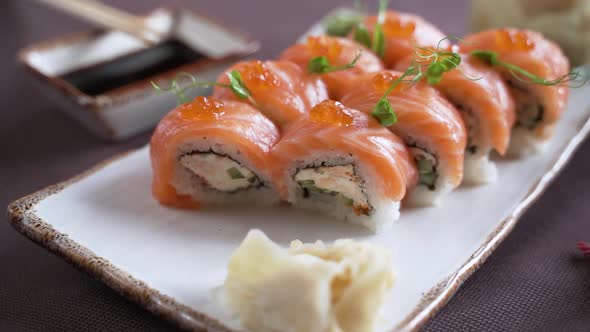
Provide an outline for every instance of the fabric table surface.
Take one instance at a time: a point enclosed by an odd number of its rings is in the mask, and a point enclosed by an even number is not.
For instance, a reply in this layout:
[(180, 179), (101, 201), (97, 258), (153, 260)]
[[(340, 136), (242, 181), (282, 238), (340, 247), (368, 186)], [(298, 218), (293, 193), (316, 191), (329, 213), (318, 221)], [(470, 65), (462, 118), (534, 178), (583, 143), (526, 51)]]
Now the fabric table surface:
[[(590, 331), (590, 260), (582, 258), (574, 246), (577, 240), (590, 240), (590, 191), (587, 171), (590, 167), (590, 142), (586, 142), (546, 192), (522, 218), (512, 233), (489, 259), (461, 288), (448, 304), (424, 327), (424, 331)], [(24, 45), (88, 28), (86, 24), (30, 1), (7, 0), (0, 3), (0, 39), (4, 44), (0, 49), (1, 99), (0, 126), (0, 206), (7, 206), (11, 201), (49, 185), (66, 179), (117, 153), (147, 144), (149, 132), (119, 144), (105, 143), (95, 138), (59, 111), (33, 87), (27, 74), (16, 62), (17, 51)], [(20, 235), (10, 227), (5, 214), (0, 223), (0, 331), (175, 331), (175, 326), (154, 316)], [(261, 58), (272, 58), (294, 41), (302, 32), (331, 8), (350, 3), (346, 1), (324, 0), (275, 1), (271, 0), (160, 1), (150, 0), (136, 1), (110, 0), (105, 2), (133, 12), (142, 13), (159, 6), (183, 6), (199, 10), (241, 29), (262, 41)], [(393, 2), (397, 9), (416, 12), (440, 26), (447, 34), (460, 35), (465, 32), (469, 0), (415, 0)]]

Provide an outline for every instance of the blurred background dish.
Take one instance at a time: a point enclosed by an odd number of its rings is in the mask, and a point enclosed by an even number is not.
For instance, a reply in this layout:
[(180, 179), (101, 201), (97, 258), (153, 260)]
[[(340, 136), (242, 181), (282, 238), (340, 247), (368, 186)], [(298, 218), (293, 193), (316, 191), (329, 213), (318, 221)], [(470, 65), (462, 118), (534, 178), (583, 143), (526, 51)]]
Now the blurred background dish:
[(531, 29), (542, 33), (548, 38), (556, 42), (562, 47), (569, 58), (573, 66), (590, 63), (590, 0), (497, 0), (493, 1), (485, 0), (473, 0), (471, 18), (471, 27), (473, 31), (478, 31), (505, 26)]
[[(31, 45), (20, 52), (19, 60), (34, 77), (42, 90), (63, 110), (99, 137), (109, 140), (121, 140), (151, 128), (177, 103), (173, 94), (160, 94), (152, 87), (152, 81), (163, 87), (169, 86), (179, 72), (190, 73), (202, 81), (214, 81), (221, 71), (232, 63), (250, 55), (258, 50), (259, 43), (242, 34), (192, 11), (160, 8), (145, 17), (146, 25), (156, 31), (163, 31), (169, 37), (157, 45), (152, 46), (124, 32), (114, 31), (80, 33)], [(191, 89), (189, 97), (209, 93), (209, 88)]]

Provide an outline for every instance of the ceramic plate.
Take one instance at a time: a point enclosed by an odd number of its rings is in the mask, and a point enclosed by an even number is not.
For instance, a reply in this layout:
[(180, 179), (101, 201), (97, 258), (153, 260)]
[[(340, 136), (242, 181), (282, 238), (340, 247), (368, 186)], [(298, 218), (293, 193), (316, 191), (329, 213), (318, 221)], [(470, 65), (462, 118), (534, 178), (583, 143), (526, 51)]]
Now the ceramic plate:
[(545, 153), (525, 160), (499, 161), (499, 182), (486, 186), (461, 188), (448, 197), (440, 207), (403, 210), (401, 219), (383, 234), (373, 235), (358, 227), (284, 208), (250, 210), (180, 211), (162, 207), (153, 200), (150, 193), (151, 172), (147, 147), (106, 162), (66, 182), (52, 186), (15, 202), (9, 208), (13, 226), (27, 237), (56, 253), (152, 311), (185, 327), (195, 329), (205, 327), (209, 331), (225, 331), (239, 328), (235, 321), (220, 310), (213, 298), (213, 290), (224, 282), (227, 260), (250, 228), (260, 228), (273, 239), (285, 245), (294, 239), (331, 241), (340, 238), (352, 238), (374, 242), (389, 248), (392, 252), (398, 279), (383, 309), (383, 319), (378, 331), (415, 330), (444, 305), (465, 279), (478, 268), (515, 225), (517, 219), (535, 200), (568, 160), (590, 130), (588, 102), (584, 97), (590, 94), (589, 88), (573, 91), (569, 109), (565, 112)]
[(476, 187), (462, 187), (448, 197), (440, 207), (403, 210), (402, 217), (390, 230), (378, 235), (371, 234), (359, 227), (284, 208), (199, 211), (182, 211), (161, 207), (150, 195), (151, 171), (147, 147), (110, 160), (70, 180), (50, 187), (14, 202), (9, 208), (12, 224), (21, 233), (99, 279), (114, 289), (155, 313), (189, 329), (213, 331), (240, 331), (239, 324), (219, 308), (214, 299), (214, 290), (223, 283), (230, 255), (250, 229), (259, 228), (284, 246), (294, 239), (331, 241), (341, 238), (352, 238), (377, 243), (391, 250), (398, 280), (384, 305), (378, 331), (410, 331), (418, 329), (446, 303), (459, 287), (485, 260), (513, 228), (518, 218), (537, 198), (561, 169), (590, 130), (589, 87), (573, 91), (569, 108), (564, 114), (545, 153), (523, 160), (503, 160), (498, 162), (499, 180), (494, 184)]

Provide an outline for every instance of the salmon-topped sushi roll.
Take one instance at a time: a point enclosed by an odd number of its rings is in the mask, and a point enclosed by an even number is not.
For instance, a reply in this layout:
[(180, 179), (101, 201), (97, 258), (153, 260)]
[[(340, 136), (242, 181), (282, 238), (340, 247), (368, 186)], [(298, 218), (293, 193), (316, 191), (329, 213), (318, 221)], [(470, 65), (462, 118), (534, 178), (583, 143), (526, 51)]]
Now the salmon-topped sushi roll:
[(161, 204), (181, 208), (197, 208), (203, 206), (233, 203), (248, 203), (271, 204), (277, 201), (276, 194), (272, 188), (268, 160), (269, 151), (279, 141), (279, 130), (269, 119), (248, 104), (234, 101), (222, 100), (210, 97), (196, 97), (193, 101), (179, 106), (163, 118), (158, 125), (151, 139), (150, 152), (153, 171), (152, 193)]
[(566, 105), (569, 93), (569, 87), (565, 84), (550, 85), (534, 84), (516, 71), (500, 65), (496, 61), (518, 67), (534, 75), (550, 81), (566, 77), (570, 71), (569, 62), (559, 46), (533, 31), (505, 28), (477, 33), (468, 36), (460, 43), (460, 47), (463, 52), (483, 51), (488, 52), (494, 52), (497, 56), (490, 65), (499, 72), (507, 82), (516, 105), (516, 121), (509, 150), (509, 155), (525, 155), (539, 151), (552, 133), (553, 129)]
[[(494, 70), (469, 54), (461, 54), (462, 59), (458, 68), (447, 72), (443, 75), (441, 81), (432, 86), (439, 90), (455, 107), (460, 112), (467, 130), (468, 137), (464, 165), (464, 182), (476, 184), (494, 182), (497, 177), (497, 170), (494, 163), (490, 161), (489, 154), (493, 149), (503, 156), (506, 152), (510, 143), (511, 132), (515, 119), (515, 106), (507, 85), (500, 75)], [(429, 64), (427, 60), (411, 56), (401, 61), (396, 67), (397, 70), (404, 71), (412, 65), (424, 66)]]
[(336, 101), (326, 100), (312, 108), (309, 119), (298, 121), (292, 125), (271, 152), (274, 163), (274, 178), (283, 199), (298, 207), (327, 214), (354, 223), (363, 225), (374, 231), (379, 231), (399, 217), (400, 202), (415, 183), (417, 178), (417, 171), (405, 145), (397, 136), (383, 127), (374, 119), (359, 111), (348, 108)]
[(230, 88), (215, 86), (213, 94), (216, 98), (245, 101), (249, 102), (282, 129), (290, 123), (307, 116), (310, 109), (320, 102), (328, 98), (326, 86), (318, 76), (311, 76), (297, 65), (288, 61), (254, 61), (238, 62), (220, 75), (217, 82), (223, 84), (230, 84), (229, 74), (235, 71), (239, 73), (246, 88), (250, 93), (252, 98), (248, 100), (241, 99)]
[[(446, 35), (435, 26), (419, 16), (407, 13), (399, 12), (390, 10), (384, 13), (383, 21), (381, 27), (385, 38), (383, 60), (386, 68), (392, 68), (401, 60), (415, 52), (415, 46), (434, 47), (439, 45), (444, 46), (448, 46), (448, 41), (444, 40)], [(375, 26), (379, 21), (379, 14), (372, 16), (368, 16), (363, 22), (361, 26), (369, 31), (370, 40), (372, 40)]]
[[(338, 37), (333, 37), (325, 35), (308, 37), (305, 43), (293, 45), (283, 52), (279, 59), (290, 61), (295, 63), (305, 70), (311, 73), (317, 73), (326, 84), (331, 98), (336, 100), (340, 98), (351, 88), (352, 78), (357, 75), (379, 71), (384, 69), (382, 62), (375, 54), (365, 47), (349, 39)], [(326, 62), (323, 67), (320, 63), (314, 65), (313, 60), (321, 57), (325, 57)]]
[(437, 205), (442, 197), (461, 184), (463, 176), (463, 166), (467, 135), (466, 130), (460, 115), (453, 105), (446, 100), (439, 91), (423, 82), (413, 84), (400, 80), (401, 73), (393, 71), (383, 71), (378, 73), (360, 76), (355, 80), (356, 88), (342, 98), (342, 103), (347, 106), (371, 115), (376, 106), (396, 81), (400, 83), (386, 96), (398, 120), (387, 128), (404, 140), (417, 165), (419, 172), (418, 186), (409, 194), (409, 203), (413, 205)]

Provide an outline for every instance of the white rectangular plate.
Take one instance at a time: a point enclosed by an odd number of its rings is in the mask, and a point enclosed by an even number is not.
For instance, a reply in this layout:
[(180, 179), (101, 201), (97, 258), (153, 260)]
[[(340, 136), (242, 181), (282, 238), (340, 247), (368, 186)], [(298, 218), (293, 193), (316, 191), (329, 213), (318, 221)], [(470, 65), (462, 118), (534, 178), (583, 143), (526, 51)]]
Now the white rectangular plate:
[[(497, 183), (478, 187), (461, 188), (452, 194), (438, 207), (402, 210), (402, 218), (389, 230), (376, 236), (359, 227), (285, 208), (200, 211), (183, 211), (161, 207), (151, 196), (151, 169), (147, 147), (106, 162), (70, 180), (47, 188), (13, 203), (8, 207), (13, 226), (26, 236), (76, 265), (151, 311), (188, 329), (214, 331), (240, 331), (239, 323), (220, 309), (212, 292), (223, 283), (229, 258), (249, 229), (260, 228), (274, 240), (285, 245), (296, 238), (309, 243), (319, 239), (328, 242), (341, 238), (351, 238), (377, 243), (391, 250), (397, 278), (394, 288), (386, 300), (378, 331), (416, 331), (445, 304), (461, 285), (485, 260), (511, 230), (524, 210), (528, 208), (560, 170), (590, 130), (590, 100), (584, 97), (590, 94), (590, 87), (573, 91), (569, 109), (565, 112), (545, 153), (524, 160), (498, 161), (499, 179)], [(317, 23), (305, 35), (316, 34), (322, 30)]]
[(249, 210), (183, 211), (166, 208), (156, 203), (150, 193), (151, 171), (147, 147), (107, 162), (73, 179), (46, 189), (14, 202), (9, 208), (14, 227), (28, 237), (73, 263), (152, 311), (186, 328), (219, 331), (240, 329), (236, 322), (221, 311), (215, 302), (211, 292), (224, 281), (227, 260), (250, 228), (259, 228), (284, 246), (294, 239), (331, 241), (340, 238), (353, 238), (377, 243), (391, 250), (398, 279), (385, 304), (378, 331), (415, 330), (444, 305), (465, 279), (478, 268), (510, 231), (523, 211), (530, 206), (570, 157), (589, 131), (589, 87), (573, 91), (569, 109), (565, 112), (545, 153), (524, 160), (498, 161), (500, 180), (492, 185), (461, 188), (449, 196), (440, 207), (403, 210), (401, 219), (383, 234), (373, 235), (358, 227), (285, 208)]

